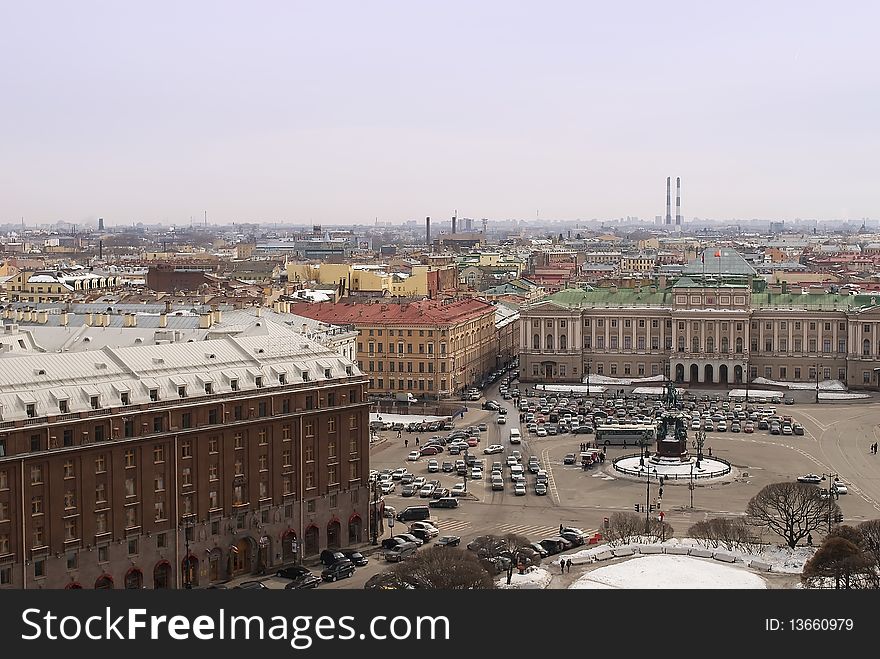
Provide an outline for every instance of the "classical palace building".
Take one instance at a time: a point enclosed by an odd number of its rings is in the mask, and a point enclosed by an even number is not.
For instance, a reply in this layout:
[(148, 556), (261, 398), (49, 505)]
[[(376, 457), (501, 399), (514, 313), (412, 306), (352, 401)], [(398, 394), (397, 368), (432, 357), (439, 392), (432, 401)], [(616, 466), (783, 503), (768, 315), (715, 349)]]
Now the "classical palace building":
[(566, 289), (521, 309), (521, 342), (520, 379), (525, 382), (582, 383), (590, 373), (629, 379), (662, 375), (684, 383), (734, 384), (760, 377), (782, 381), (815, 382), (819, 379), (837, 379), (854, 388), (877, 388), (880, 369), (880, 306), (877, 298), (866, 295), (853, 296), (827, 292), (824, 288), (769, 290), (736, 251), (711, 249), (684, 268), (682, 276), (668, 287)]
[[(4, 328), (0, 378), (0, 588), (171, 588), (205, 586), (242, 574), (259, 573), (318, 554), (324, 547), (343, 547), (367, 541), (370, 509), (368, 409), (364, 377), (355, 364), (331, 349), (277, 325), (246, 335), (113, 347), (96, 340), (99, 348), (74, 352), (25, 352), (27, 332), (10, 324)], [(13, 342), (19, 350), (5, 350)]]

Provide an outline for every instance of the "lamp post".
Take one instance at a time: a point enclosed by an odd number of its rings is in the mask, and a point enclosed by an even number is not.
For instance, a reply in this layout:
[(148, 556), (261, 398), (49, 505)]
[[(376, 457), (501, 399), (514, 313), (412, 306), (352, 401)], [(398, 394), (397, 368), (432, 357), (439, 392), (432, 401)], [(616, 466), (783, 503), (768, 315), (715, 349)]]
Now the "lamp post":
[(185, 566), (184, 575), (184, 589), (192, 589), (191, 558), (189, 544), (189, 538), (191, 526), (189, 520), (184, 522), (185, 552), (184, 562)]
[(820, 402), (819, 401), (819, 365), (817, 362), (816, 367), (816, 403)]
[(586, 382), (587, 388), (586, 395), (589, 399), (590, 391), (590, 379), (592, 360), (588, 358), (586, 366)]
[(699, 470), (700, 464), (703, 459), (703, 454), (702, 452), (706, 437), (705, 431), (698, 431), (695, 435), (695, 440), (697, 447), (697, 455), (696, 466)]
[(691, 462), (690, 467), (690, 480), (689, 484), (690, 498), (690, 508), (693, 509), (693, 495), (694, 489), (693, 476), (693, 472), (694, 464), (695, 463)]
[(828, 507), (827, 519), (828, 527), (828, 535), (830, 535), (832, 531), (833, 505), (834, 500), (839, 498), (839, 496), (834, 485), (840, 474), (833, 473), (822, 473), (822, 480), (828, 479), (828, 486), (826, 491), (827, 495)]
[(378, 545), (378, 527), (379, 523), (378, 510), (378, 477), (372, 481), (372, 491), (373, 495), (372, 506), (373, 511), (372, 518), (372, 535), (371, 544), (374, 546)]
[(749, 374), (749, 362), (747, 359), (745, 362), (745, 372), (744, 372), (746, 392), (745, 400), (748, 405), (749, 395), (749, 383), (750, 379)]
[[(646, 499), (645, 512), (646, 516), (645, 531), (646, 536), (649, 532), (650, 526), (650, 487), (651, 467), (646, 467)], [(653, 469), (654, 474), (658, 473), (655, 466)]]
[(469, 468), (468, 463), (469, 454), (466, 448), (464, 454), (465, 468), (463, 477), (464, 491), (466, 494), (467, 492), (468, 468)]

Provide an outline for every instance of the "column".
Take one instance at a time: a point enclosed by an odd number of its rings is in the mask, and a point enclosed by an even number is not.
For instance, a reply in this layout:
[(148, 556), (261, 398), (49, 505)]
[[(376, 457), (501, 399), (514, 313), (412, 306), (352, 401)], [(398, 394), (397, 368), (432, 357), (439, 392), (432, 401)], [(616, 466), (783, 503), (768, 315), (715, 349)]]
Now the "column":
[(595, 350), (596, 340), (596, 334), (595, 319), (591, 318), (590, 326), (591, 336), (591, 345), (590, 349), (591, 351)]
[[(638, 318), (633, 318), (631, 322), (632, 326), (632, 350), (633, 352), (637, 351), (638, 345), (637, 338), (638, 340), (637, 334)], [(647, 325), (650, 321), (646, 321)]]
[(802, 323), (803, 336), (802, 340), (803, 342), (802, 347), (804, 355), (809, 353), (808, 332), (809, 321), (805, 319)]
[[(645, 352), (651, 352), (652, 328), (653, 319), (647, 317), (646, 322), (645, 345)], [(650, 375), (647, 369), (646, 371), (646, 375)]]
[(764, 321), (762, 320), (758, 322), (759, 337), (758, 348), (759, 355), (764, 348)]
[(685, 319), (685, 335), (686, 339), (685, 350), (685, 354), (690, 353), (692, 344), (692, 338), (691, 334), (692, 328), (692, 321), (689, 319)]
[[(715, 321), (715, 353), (716, 355), (720, 354), (721, 345), (720, 344), (720, 333), (721, 321)], [(715, 381), (720, 381), (719, 379)]]
[(793, 345), (793, 321), (788, 321), (788, 335), (787, 342), (788, 340), (788, 345), (787, 349), (789, 353), (793, 353), (794, 350)]
[(872, 321), (871, 326), (871, 345), (870, 354), (873, 358), (877, 356), (877, 323)]
[(773, 352), (778, 354), (779, 350), (779, 345), (778, 332), (779, 320), (774, 318), (773, 325)]
[(838, 321), (832, 321), (832, 348), (831, 352), (836, 356), (838, 351)]

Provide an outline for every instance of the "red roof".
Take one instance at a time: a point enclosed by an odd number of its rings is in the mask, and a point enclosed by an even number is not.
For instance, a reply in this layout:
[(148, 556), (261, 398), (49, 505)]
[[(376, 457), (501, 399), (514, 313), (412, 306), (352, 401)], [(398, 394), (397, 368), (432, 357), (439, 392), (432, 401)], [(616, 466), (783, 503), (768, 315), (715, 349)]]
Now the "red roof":
[(367, 303), (354, 302), (322, 303), (299, 302), (291, 305), (290, 312), (312, 319), (332, 324), (437, 326), (458, 324), (491, 314), (494, 323), (494, 306), (486, 301), (472, 298), (445, 302), (436, 300), (423, 300), (418, 302), (402, 303), (389, 302)]

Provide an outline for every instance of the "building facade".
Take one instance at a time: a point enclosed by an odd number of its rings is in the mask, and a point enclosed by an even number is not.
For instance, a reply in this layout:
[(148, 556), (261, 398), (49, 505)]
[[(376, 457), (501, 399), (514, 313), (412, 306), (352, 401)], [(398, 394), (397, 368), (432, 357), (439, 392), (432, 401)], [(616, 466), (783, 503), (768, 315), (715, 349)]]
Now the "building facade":
[(366, 380), (353, 363), (302, 336), (292, 335), (282, 342), (265, 337), (242, 337), (71, 353), (50, 353), (4, 358), (0, 381), (0, 588), (170, 588), (207, 586), (240, 575), (257, 573), (319, 554), (324, 547), (344, 547), (366, 541), (370, 516), (368, 406), (364, 391)]
[(520, 339), (521, 343), (520, 376), (523, 381), (581, 383), (591, 374), (622, 378), (667, 377), (682, 383), (736, 384), (760, 378), (779, 381), (808, 382), (837, 379), (854, 388), (877, 388), (880, 365), (880, 305), (875, 297), (830, 294), (825, 292), (795, 294), (754, 293), (748, 283), (727, 283), (710, 286), (685, 276), (668, 289), (568, 289), (521, 309)]
[(416, 397), (432, 399), (447, 398), (460, 393), (466, 388), (479, 384), (489, 372), (496, 368), (499, 347), (495, 307), (481, 299), (460, 300), (424, 300), (412, 303), (360, 303), (344, 302), (333, 304), (297, 303), (289, 307), (292, 313), (329, 323), (354, 325), (358, 331), (357, 356), (359, 367), (369, 378), (368, 393), (377, 396), (411, 393)]

